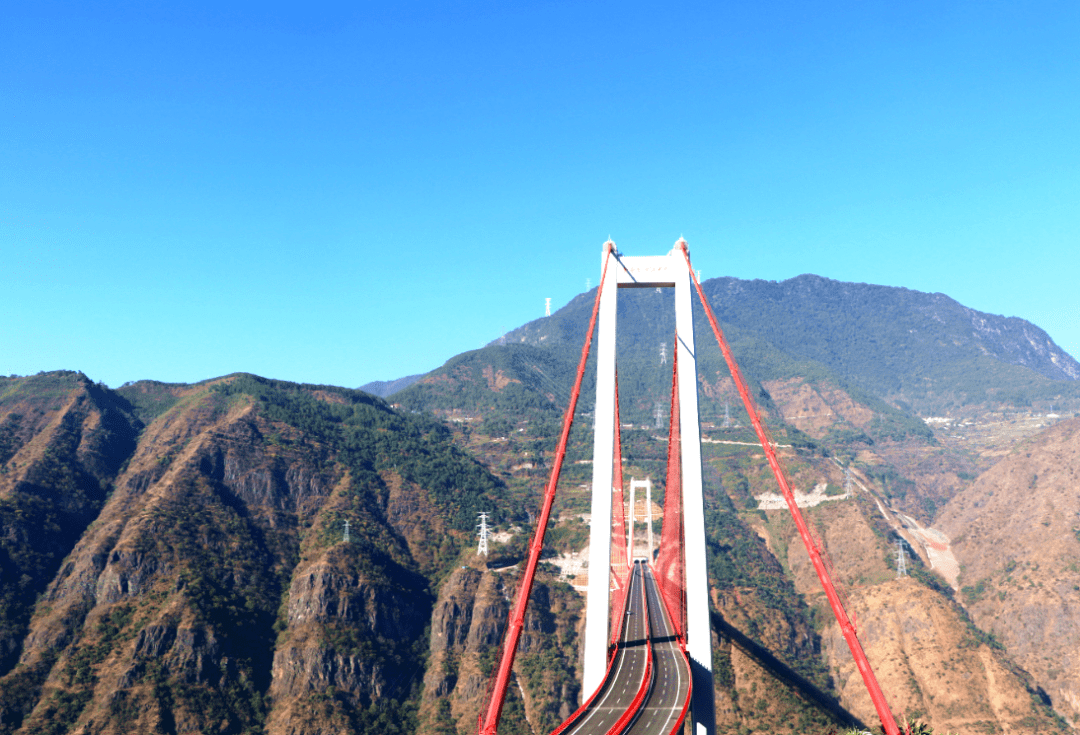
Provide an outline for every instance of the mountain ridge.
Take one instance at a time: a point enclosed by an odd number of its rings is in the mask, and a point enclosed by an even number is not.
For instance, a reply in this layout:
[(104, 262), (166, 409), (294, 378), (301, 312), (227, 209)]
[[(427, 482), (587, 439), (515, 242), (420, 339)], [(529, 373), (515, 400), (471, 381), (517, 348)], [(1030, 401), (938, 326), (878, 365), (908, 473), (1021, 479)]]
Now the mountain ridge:
[(361, 386), (360, 390), (376, 395), (382, 398), (386, 398), (398, 391), (407, 388), (418, 380), (423, 377), (424, 373), (420, 373), (386, 381), (373, 381)]
[[(403, 734), (415, 730), (427, 630), (439, 585), (470, 543), (475, 514), (480, 506), (511, 519), (505, 487), (452, 443), (449, 428), (428, 418), (395, 412), (376, 396), (331, 386), (304, 386), (239, 374), (188, 387), (149, 382), (124, 387), (124, 395), (95, 385), (79, 373), (55, 373), (0, 383), (0, 409), (4, 454), (0, 463), (0, 650), (0, 733), (64, 732), (72, 728), (103, 733), (176, 731), (306, 733), (346, 730)], [(119, 452), (102, 439), (112, 404), (126, 408), (132, 441)], [(352, 541), (343, 542), (342, 521), (353, 523)], [(135, 412), (149, 420), (136, 425)]]
[[(808, 273), (785, 281), (743, 280), (725, 276), (704, 281), (702, 288), (734, 347), (746, 334), (752, 334), (791, 359), (816, 362), (833, 374), (868, 389), (883, 398), (936, 406), (919, 384), (929, 380), (959, 379), (970, 369), (989, 368), (994, 377), (1028, 389), (1045, 381), (1069, 383), (1068, 396), (1078, 395), (1072, 384), (1080, 378), (1080, 363), (1054, 343), (1044, 330), (1018, 317), (997, 316), (972, 309), (941, 293), (929, 294), (900, 287), (841, 282)], [(594, 291), (579, 295), (552, 316), (531, 321), (490, 344), (523, 342), (538, 345), (566, 342), (581, 344)], [(701, 343), (708, 330), (695, 298), (695, 330)], [(984, 399), (991, 386), (975, 384), (964, 389), (970, 399)], [(650, 298), (665, 306), (667, 299), (621, 291), (619, 301)], [(933, 348), (938, 354), (934, 364), (922, 364), (918, 357)], [(993, 367), (995, 362), (1007, 368), (1021, 368), (1021, 372)]]
[[(473, 727), (503, 628), (533, 508), (544, 484), (593, 299), (582, 293), (554, 315), (528, 323), (480, 350), (461, 353), (393, 395), (398, 408), (367, 392), (322, 385), (303, 385), (238, 373), (190, 385), (139, 381), (112, 391), (73, 371), (0, 379), (0, 657), (0, 733), (161, 731), (188, 730), (309, 734), (336, 731), (454, 735)], [(804, 276), (781, 283), (712, 278), (705, 287), (774, 435), (793, 485), (825, 502), (806, 511), (864, 628), (860, 628), (893, 707), (962, 734), (1008, 730), (1066, 731), (1047, 708), (1070, 695), (1025, 648), (995, 627), (993, 601), (968, 564), (959, 596), (935, 572), (928, 544), (939, 508), (978, 488), (1002, 452), (1051, 420), (1045, 406), (1080, 407), (1072, 359), (1032, 324), (972, 311), (945, 296)], [(774, 487), (699, 308), (696, 313), (710, 585), (719, 628), (716, 643), (718, 731), (824, 732), (851, 713), (869, 723), (873, 718), (786, 513), (767, 504)], [(505, 712), (508, 731), (545, 733), (577, 705), (583, 602), (567, 583), (586, 538), (594, 356), (589, 363), (525, 639)], [(625, 473), (654, 478), (654, 502), (662, 504), (664, 443), (654, 425), (655, 402), (666, 403), (671, 367), (659, 359), (660, 344), (672, 342), (671, 292), (620, 292), (619, 358)], [(927, 411), (984, 417), (992, 407), (1006, 426), (1025, 410), (1025, 430), (999, 438), (990, 455), (970, 451), (970, 422), (926, 423)], [(478, 510), (494, 513), (493, 570), (472, 552), (472, 527)], [(897, 543), (908, 549), (912, 579), (894, 579)], [(42, 547), (56, 518), (69, 525), (62, 548)], [(345, 519), (352, 520), (353, 542), (341, 541)]]

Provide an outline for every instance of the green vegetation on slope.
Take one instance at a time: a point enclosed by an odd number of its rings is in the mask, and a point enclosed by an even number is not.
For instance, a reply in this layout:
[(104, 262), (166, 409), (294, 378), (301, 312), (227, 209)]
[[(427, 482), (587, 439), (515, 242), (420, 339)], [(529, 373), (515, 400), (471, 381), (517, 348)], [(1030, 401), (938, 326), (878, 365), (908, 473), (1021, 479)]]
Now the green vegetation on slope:
[[(413, 415), (392, 411), (383, 400), (360, 391), (327, 386), (306, 386), (243, 375), (213, 388), (225, 396), (244, 394), (257, 399), (260, 413), (269, 420), (283, 422), (338, 450), (342, 462), (352, 472), (355, 482), (380, 471), (391, 470), (425, 490), (456, 530), (471, 530), (480, 511), (490, 511), (493, 503), (501, 505), (505, 488), (480, 465), (453, 444), (451, 432), (443, 423), (420, 414)], [(315, 391), (335, 398), (329, 401), (315, 397)]]
[[(0, 503), (0, 675), (10, 670), (18, 658), (21, 642), (34, 603), (104, 503), (117, 471), (134, 449), (136, 426), (124, 412), (122, 405), (79, 373), (64, 371), (5, 381), (0, 403), (0, 471), (12, 484)], [(19, 451), (26, 449), (20, 460), (14, 459)]]

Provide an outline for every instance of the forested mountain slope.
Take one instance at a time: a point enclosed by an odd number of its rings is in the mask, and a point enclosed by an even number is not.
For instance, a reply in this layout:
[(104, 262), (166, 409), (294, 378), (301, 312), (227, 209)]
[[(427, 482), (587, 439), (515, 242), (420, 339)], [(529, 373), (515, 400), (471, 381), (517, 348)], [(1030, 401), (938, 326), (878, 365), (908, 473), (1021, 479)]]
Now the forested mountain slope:
[[(909, 405), (925, 415), (971, 404), (999, 403), (1022, 405), (1037, 401), (1077, 401), (1080, 397), (1080, 363), (1057, 346), (1042, 329), (1022, 319), (997, 316), (969, 309), (943, 294), (929, 294), (901, 288), (841, 282), (809, 274), (780, 282), (718, 278), (705, 281), (702, 288), (729, 338), (739, 364), (758, 380), (827, 376), (861, 388), (896, 405)], [(674, 331), (671, 291), (620, 290), (619, 340), (635, 343), (629, 354), (652, 357)], [(500, 342), (550, 346), (581, 344), (592, 303), (592, 294), (581, 294), (550, 318), (539, 319), (507, 334)], [(695, 329), (701, 351), (701, 372), (708, 377), (723, 371), (695, 296)]]
[[(481, 610), (465, 610), (465, 631), (473, 636), (454, 660), (439, 659), (456, 674), (439, 676), (425, 667), (430, 655), (447, 647), (432, 638), (432, 625), (450, 623), (435, 605), (463, 561), (476, 569), (474, 585), (496, 591), (512, 583), (474, 563), (473, 526), (481, 509), (513, 522), (520, 512), (507, 487), (454, 444), (444, 423), (393, 411), (379, 399), (358, 391), (322, 386), (300, 386), (240, 374), (191, 386), (141, 382), (113, 392), (77, 373), (54, 373), (0, 382), (0, 731), (7, 733), (128, 732), (413, 733), (426, 720), (449, 723), (450, 712), (420, 710), (424, 679), (459, 695), (474, 718), (486, 682), (488, 647), (500, 638), (506, 611), (502, 593), (480, 595)], [(575, 631), (571, 625), (566, 650), (548, 661), (568, 672), (555, 691), (523, 681), (523, 696), (508, 706), (509, 722), (523, 722), (524, 711), (557, 713), (574, 702)], [(543, 617), (574, 603), (568, 586), (554, 585), (534, 608), (532, 635), (547, 635)]]

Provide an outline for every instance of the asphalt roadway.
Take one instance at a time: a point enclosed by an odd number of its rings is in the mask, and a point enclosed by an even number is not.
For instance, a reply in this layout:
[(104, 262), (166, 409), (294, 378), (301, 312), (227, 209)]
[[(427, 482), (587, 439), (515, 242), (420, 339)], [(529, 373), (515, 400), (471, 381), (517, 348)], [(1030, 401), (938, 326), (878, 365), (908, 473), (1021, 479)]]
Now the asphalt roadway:
[(651, 690), (636, 720), (628, 731), (628, 735), (668, 735), (678, 723), (690, 690), (690, 673), (686, 657), (681, 650), (666, 608), (662, 602), (651, 569), (642, 563), (645, 575), (645, 587), (648, 600), (651, 635), (653, 647), (653, 681)]
[(648, 651), (648, 637), (645, 628), (645, 604), (642, 588), (644, 564), (635, 563), (628, 593), (628, 614), (624, 616), (624, 625), (621, 644), (612, 663), (610, 677), (588, 711), (582, 715), (580, 721), (574, 726), (565, 731), (565, 735), (605, 735), (615, 725), (630, 706), (639, 692), (645, 673)]
[[(621, 731), (630, 735), (669, 735), (677, 723), (689, 693), (690, 677), (686, 659), (679, 647), (670, 619), (662, 602), (652, 572), (645, 563), (635, 562), (628, 594), (629, 603), (621, 638), (622, 642), (611, 667), (611, 675), (593, 704), (564, 735), (607, 735), (629, 708), (640, 690), (644, 678), (649, 646), (653, 647), (653, 669), (649, 689), (638, 716)], [(645, 607), (648, 603), (649, 632), (645, 630)]]

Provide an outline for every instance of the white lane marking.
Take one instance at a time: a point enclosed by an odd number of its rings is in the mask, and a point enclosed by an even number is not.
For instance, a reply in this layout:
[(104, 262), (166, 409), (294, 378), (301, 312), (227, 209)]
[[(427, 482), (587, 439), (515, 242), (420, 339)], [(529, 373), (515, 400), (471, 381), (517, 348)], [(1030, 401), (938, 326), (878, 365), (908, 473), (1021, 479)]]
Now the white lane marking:
[[(681, 710), (681, 703), (677, 701), (670, 705), (660, 704), (646, 710), (650, 712), (650, 720), (641, 723), (643, 729), (648, 730), (653, 723), (654, 717), (667, 711), (663, 727), (659, 732), (666, 734), (673, 717), (677, 717)], [(645, 580), (647, 595), (650, 600), (650, 608), (655, 607), (661, 611), (659, 621), (664, 629), (665, 637), (671, 637), (671, 628), (666, 609), (658, 601), (655, 581), (651, 588)], [(670, 652), (675, 665), (678, 681), (675, 693), (681, 691), (682, 682), (680, 660), (681, 653), (676, 649), (675, 640), (667, 641), (667, 650), (661, 653)], [(664, 702), (667, 683), (667, 677), (665, 677), (662, 693), (658, 700)], [(640, 732), (636, 726), (633, 731)]]
[[(576, 727), (571, 732), (576, 733), (581, 732), (586, 724), (602, 709), (611, 712), (617, 708), (611, 707), (605, 707), (601, 706), (608, 700), (614, 689), (609, 689), (602, 698), (601, 701), (596, 703), (587, 717)], [(623, 664), (628, 656), (620, 654), (620, 660), (615, 672), (615, 680), (618, 680)], [(623, 634), (624, 641), (629, 628), (629, 620), (624, 623)], [(637, 579), (638, 575), (636, 569), (632, 581), (631, 587), (629, 593), (633, 594), (633, 584)], [(631, 604), (634, 604), (636, 598), (632, 598)], [(619, 709), (619, 711), (625, 711), (625, 707)], [(625, 694), (625, 684), (624, 689), (620, 694)], [(628, 619), (635, 616), (626, 616)]]

